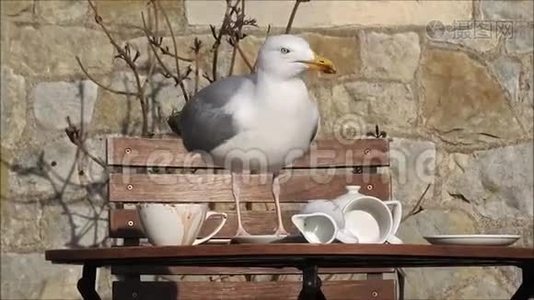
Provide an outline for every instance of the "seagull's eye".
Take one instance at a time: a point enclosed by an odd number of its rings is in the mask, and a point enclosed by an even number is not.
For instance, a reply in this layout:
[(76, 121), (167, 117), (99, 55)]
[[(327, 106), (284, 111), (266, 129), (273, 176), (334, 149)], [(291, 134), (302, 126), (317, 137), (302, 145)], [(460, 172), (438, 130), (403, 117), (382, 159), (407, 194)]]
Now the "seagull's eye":
[(291, 51), (289, 49), (285, 48), (281, 48), (280, 50), (282, 54), (287, 54)]

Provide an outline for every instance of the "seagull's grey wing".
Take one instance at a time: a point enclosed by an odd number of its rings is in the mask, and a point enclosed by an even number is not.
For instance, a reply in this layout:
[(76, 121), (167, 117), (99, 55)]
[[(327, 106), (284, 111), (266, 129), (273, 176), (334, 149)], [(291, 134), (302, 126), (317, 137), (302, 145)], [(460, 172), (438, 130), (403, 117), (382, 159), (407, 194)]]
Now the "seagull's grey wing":
[(180, 120), (180, 130), (184, 145), (188, 151), (200, 150), (209, 152), (232, 137), (237, 134), (237, 128), (235, 128), (232, 114), (223, 110), (223, 108), (244, 84), (252, 80), (250, 77), (240, 76), (233, 76), (215, 82), (198, 92), (196, 96), (187, 103), (181, 113)]

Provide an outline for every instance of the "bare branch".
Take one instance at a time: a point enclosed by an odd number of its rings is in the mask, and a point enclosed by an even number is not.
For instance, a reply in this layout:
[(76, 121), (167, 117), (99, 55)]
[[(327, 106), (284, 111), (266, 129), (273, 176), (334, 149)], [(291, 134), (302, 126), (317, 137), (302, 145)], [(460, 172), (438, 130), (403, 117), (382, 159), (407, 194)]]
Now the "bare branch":
[[(177, 45), (175, 36), (173, 32), (172, 26), (167, 14), (163, 8), (162, 7), (160, 2), (159, 1), (155, 1), (157, 4), (165, 20), (172, 38), (173, 45), (174, 51), (176, 69), (178, 76), (182, 77), (180, 75), (180, 69), (178, 56), (177, 49)], [(182, 90), (184, 97), (185, 101), (189, 101), (189, 97), (186, 91), (182, 78), (180, 78), (180, 79), (177, 83), (180, 87)]]
[[(270, 35), (271, 29), (271, 25), (269, 24), (267, 28), (265, 40), (264, 38), (264, 43)], [(256, 59), (252, 68), (252, 71), (250, 72), (254, 72), (255, 69), (256, 71), (257, 62), (258, 64), (257, 60), (257, 56)]]
[(84, 141), (83, 132), (83, 128), (79, 129), (71, 123), (70, 117), (67, 116), (66, 120), (69, 127), (65, 128), (65, 132), (71, 142), (76, 145), (78, 149), (94, 161), (105, 169), (107, 169), (106, 163), (99, 158), (90, 153), (85, 146)]
[(418, 200), (412, 208), (406, 215), (402, 217), (401, 222), (403, 222), (410, 217), (416, 214), (422, 210), (422, 203), (424, 199), (424, 197), (428, 191), (431, 185), (432, 184), (428, 184), (424, 191)]
[[(149, 55), (149, 58), (150, 64), (148, 73), (146, 78), (142, 85), (143, 90), (146, 90), (146, 87), (149, 81), (150, 81), (155, 70), (156, 63), (154, 59), (154, 58), (147, 53), (147, 55)], [(158, 11), (156, 7), (154, 7), (154, 31), (158, 33), (158, 23), (159, 25)], [(143, 19), (143, 14), (141, 11), (141, 15)], [(134, 63), (135, 61), (137, 59), (134, 59)], [(139, 54), (139, 52), (136, 53)]]
[[(229, 68), (228, 76), (232, 75), (234, 70), (236, 57), (238, 50), (240, 40), (242, 36), (242, 31), (244, 23), (245, 17), (245, 1), (243, 0), (241, 3), (241, 10), (237, 10), (233, 8), (237, 15), (236, 20), (237, 33), (236, 31), (233, 36), (230, 36), (230, 43), (233, 47), (230, 65)], [(239, 51), (241, 55), (242, 57), (242, 51)]]
[(137, 96), (137, 93), (128, 92), (126, 91), (122, 91), (116, 90), (106, 86), (99, 82), (93, 77), (91, 76), (81, 62), (80, 58), (77, 55), (75, 58), (77, 61), (82, 71), (86, 76), (89, 79), (103, 89), (112, 93), (121, 95), (130, 96)]
[(231, 0), (226, 0), (226, 9), (222, 24), (217, 34), (214, 26), (210, 25), (210, 28), (215, 39), (212, 49), (213, 53), (212, 66), (212, 80), (215, 81), (217, 80), (218, 53), (221, 42), (222, 37), (230, 21), (232, 8)]
[(143, 26), (145, 34), (149, 42), (149, 44), (155, 57), (163, 71), (162, 75), (167, 78), (173, 78), (175, 84), (180, 86), (183, 96), (184, 94), (184, 99), (189, 99), (187, 92), (184, 85), (180, 84), (184, 78), (179, 76), (181, 74), (176, 75), (175, 76), (163, 61), (159, 55), (157, 50), (154, 44), (158, 41), (155, 41), (159, 38), (149, 36), (150, 32), (148, 29), (145, 18), (143, 13), (141, 14), (142, 18)]
[(237, 43), (235, 46), (235, 49), (237, 49), (240, 55), (240, 56), (243, 60), (249, 69), (251, 73), (254, 72), (254, 67), (250, 62), (246, 55), (242, 49)]
[(202, 46), (202, 42), (197, 38), (195, 38), (194, 41), (192, 49), (195, 55), (195, 60), (194, 58), (195, 66), (195, 76), (194, 87), (194, 91), (195, 95), (198, 91), (199, 85), (199, 61), (200, 51)]
[(296, 13), (301, 2), (309, 2), (309, 0), (296, 0), (291, 13), (288, 23), (286, 27), (285, 33), (288, 34), (291, 32), (292, 25), (295, 17), (296, 15)]
[(102, 17), (98, 13), (97, 7), (95, 5), (91, 0), (87, 0), (89, 3), (94, 13), (96, 22), (101, 28), (105, 33), (111, 43), (115, 48), (119, 54), (116, 57), (120, 58), (125, 61), (132, 71), (134, 75), (138, 92), (137, 92), (136, 96), (139, 100), (141, 106), (142, 114), (142, 135), (147, 137), (148, 133), (148, 114), (147, 107), (145, 99), (144, 87), (141, 83), (140, 77), (135, 63), (132, 58), (130, 49), (129, 44), (125, 44), (124, 48), (120, 46), (115, 40), (107, 28), (104, 24)]
[(168, 49), (161, 46), (159, 48), (162, 53), (163, 54), (169, 56), (173, 58), (187, 62), (193, 62), (193, 60), (194, 59), (185, 57), (177, 55), (176, 55), (170, 52), (169, 51)]

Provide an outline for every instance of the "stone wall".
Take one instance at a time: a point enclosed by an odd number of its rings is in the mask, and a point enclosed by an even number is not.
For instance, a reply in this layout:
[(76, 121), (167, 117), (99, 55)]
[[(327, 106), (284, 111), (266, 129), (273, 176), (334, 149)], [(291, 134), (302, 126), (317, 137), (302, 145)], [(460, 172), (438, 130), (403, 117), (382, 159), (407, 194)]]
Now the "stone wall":
[[(424, 193), (421, 210), (403, 223), (399, 236), (407, 242), (424, 242), (422, 235), (441, 233), (509, 233), (522, 235), (518, 245), (533, 247), (533, 1), (468, 1), (313, 1), (301, 4), (292, 31), (306, 38), (316, 51), (331, 58), (340, 69), (336, 76), (309, 75), (308, 84), (319, 104), (322, 116), (321, 135), (337, 132), (352, 136), (363, 135), (377, 124), (392, 137), (394, 194), (409, 210)], [(102, 168), (77, 150), (64, 134), (67, 116), (87, 133), (87, 149), (103, 158), (105, 137), (111, 134), (139, 135), (141, 119), (138, 104), (130, 97), (117, 95), (104, 90), (86, 78), (75, 60), (77, 55), (95, 79), (115, 89), (133, 90), (133, 77), (124, 64), (114, 58), (115, 51), (95, 22), (88, 3), (84, 1), (17, 1), (1, 1), (1, 73), (1, 152), (1, 205), (2, 299), (77, 298), (75, 282), (81, 271), (76, 267), (52, 265), (44, 261), (43, 251), (48, 248), (99, 245), (110, 243), (106, 239), (105, 175)], [(518, 285), (518, 272), (512, 268), (408, 269), (406, 299), (450, 298), (455, 299), (507, 299)], [(177, 36), (180, 55), (190, 55), (194, 36), (206, 43), (199, 67), (209, 71), (210, 24), (220, 24), (224, 1), (165, 1), (164, 5)], [(147, 44), (141, 29), (140, 12), (146, 9), (145, 1), (101, 1), (97, 3), (104, 21), (121, 44), (127, 41), (141, 51), (140, 65), (147, 63)], [(259, 25), (241, 43), (244, 52), (253, 58), (264, 37), (267, 24), (273, 25), (272, 33), (283, 31), (292, 3), (279, 1), (247, 1), (248, 15), (257, 19)], [(151, 103), (151, 132), (169, 131), (162, 119), (184, 103), (183, 97), (171, 80), (155, 75), (148, 89)], [(107, 270), (99, 273), (100, 293), (109, 296), (111, 276)], [(220, 70), (227, 69), (230, 59), (230, 47), (226, 44), (221, 49)], [(246, 72), (243, 61), (238, 59), (235, 71)], [(238, 277), (221, 280), (244, 280)]]

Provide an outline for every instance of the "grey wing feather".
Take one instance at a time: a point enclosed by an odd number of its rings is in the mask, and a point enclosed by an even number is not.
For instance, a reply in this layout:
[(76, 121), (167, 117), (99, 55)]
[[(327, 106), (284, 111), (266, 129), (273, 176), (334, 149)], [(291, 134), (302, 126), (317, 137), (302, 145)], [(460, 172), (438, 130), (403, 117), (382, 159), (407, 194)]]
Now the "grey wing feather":
[(187, 103), (181, 113), (180, 120), (180, 130), (184, 145), (188, 151), (200, 150), (209, 152), (238, 133), (234, 125), (233, 116), (222, 109), (235, 94), (248, 80), (253, 80), (249, 77), (235, 76), (223, 79), (215, 82), (198, 92), (196, 96)]

